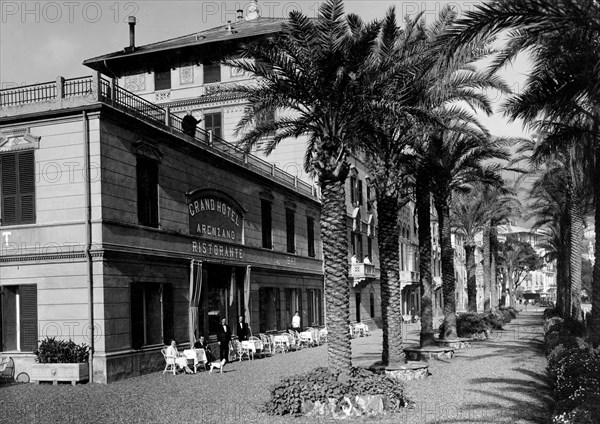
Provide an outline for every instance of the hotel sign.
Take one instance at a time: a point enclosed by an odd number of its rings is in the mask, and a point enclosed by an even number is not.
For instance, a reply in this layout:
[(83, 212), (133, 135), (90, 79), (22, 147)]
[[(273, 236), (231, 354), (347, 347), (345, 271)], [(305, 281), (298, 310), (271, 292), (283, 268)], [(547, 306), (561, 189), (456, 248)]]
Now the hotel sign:
[[(224, 242), (238, 244), (244, 244), (244, 217), (245, 211), (231, 196), (217, 190), (207, 189), (201, 189), (188, 194), (189, 234), (196, 235), (208, 239)], [(217, 247), (216, 252), (222, 251)]]

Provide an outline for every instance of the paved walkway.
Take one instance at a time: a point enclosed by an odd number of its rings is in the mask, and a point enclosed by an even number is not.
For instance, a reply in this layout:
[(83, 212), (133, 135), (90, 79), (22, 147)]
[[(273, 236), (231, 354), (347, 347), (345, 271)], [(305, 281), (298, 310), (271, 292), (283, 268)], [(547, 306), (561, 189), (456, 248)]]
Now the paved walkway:
[[(256, 410), (269, 396), (268, 387), (282, 376), (305, 372), (317, 366), (326, 366), (326, 347), (321, 346), (272, 357), (228, 365), (223, 374), (172, 375), (159, 372), (106, 385), (90, 384), (73, 387), (69, 385), (15, 385), (0, 387), (0, 423), (133, 423), (308, 423), (316, 420), (268, 417)], [(455, 358), (447, 361), (431, 360), (431, 375), (427, 380), (407, 382), (404, 388), (416, 407), (387, 417), (377, 422), (398, 423), (544, 423), (549, 415), (550, 392), (545, 379), (546, 360), (541, 349), (542, 331), (541, 312), (524, 311), (504, 331), (495, 333), (493, 340), (482, 342), (471, 348), (458, 351)], [(358, 365), (369, 365), (381, 358), (381, 331), (376, 331), (371, 336), (352, 340), (354, 361)], [(418, 328), (410, 325), (406, 330), (408, 345), (418, 340)]]
[[(396, 420), (400, 423), (548, 423), (552, 400), (545, 369), (547, 363), (543, 350), (543, 328), (542, 309), (522, 312), (501, 331), (494, 332), (490, 340), (474, 342), (471, 348), (455, 351), (455, 357), (449, 360), (430, 360), (430, 375), (426, 380), (407, 382), (405, 388), (407, 395), (416, 403), (414, 408), (404, 410)], [(380, 351), (370, 339), (356, 339), (357, 351), (361, 353), (356, 358), (356, 363), (362, 366), (377, 359), (374, 353)], [(409, 325), (405, 332), (407, 344), (418, 343), (419, 328)]]

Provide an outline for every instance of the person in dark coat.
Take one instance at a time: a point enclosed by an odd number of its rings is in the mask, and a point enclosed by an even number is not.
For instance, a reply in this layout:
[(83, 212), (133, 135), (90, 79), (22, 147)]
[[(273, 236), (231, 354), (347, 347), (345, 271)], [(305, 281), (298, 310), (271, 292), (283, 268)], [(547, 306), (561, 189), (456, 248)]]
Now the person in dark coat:
[(239, 321), (237, 325), (237, 335), (239, 340), (241, 341), (248, 340), (250, 335), (250, 330), (248, 325), (245, 321), (243, 316), (239, 316)]
[(186, 115), (183, 117), (182, 122), (182, 129), (183, 133), (192, 137), (195, 137), (196, 129), (196, 127), (200, 121), (195, 118), (192, 114), (190, 110), (188, 110)]
[(229, 347), (229, 343), (231, 340), (232, 333), (230, 327), (227, 323), (225, 318), (223, 318), (217, 332), (217, 336), (220, 348), (220, 358), (221, 360), (225, 359), (227, 363), (228, 361)]

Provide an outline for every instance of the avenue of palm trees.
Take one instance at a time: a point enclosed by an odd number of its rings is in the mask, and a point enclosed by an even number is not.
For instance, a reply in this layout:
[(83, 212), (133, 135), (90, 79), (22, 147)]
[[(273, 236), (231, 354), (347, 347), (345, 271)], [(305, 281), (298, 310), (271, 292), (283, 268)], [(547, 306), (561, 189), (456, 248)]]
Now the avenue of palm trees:
[[(329, 366), (343, 371), (351, 366), (349, 318), (348, 248), (344, 184), (350, 168), (348, 159), (353, 155), (366, 158), (375, 191), (378, 218), (383, 330), (383, 363), (399, 362), (402, 352), (398, 211), (408, 201), (414, 201), (418, 217), (419, 263), (421, 294), (421, 345), (434, 344), (431, 259), (431, 206), (437, 215), (441, 248), (444, 326), (446, 339), (456, 338), (455, 280), (451, 231), (464, 237), (467, 255), (469, 311), (477, 312), (474, 264), (475, 233), (483, 233), (484, 310), (488, 312), (499, 306), (495, 277), (496, 226), (518, 213), (518, 202), (502, 180), (502, 169), (509, 166), (509, 145), (520, 144), (519, 161), (538, 178), (531, 192), (536, 224), (549, 235), (547, 243), (558, 265), (558, 306), (563, 317), (580, 321), (581, 247), (585, 218), (594, 211), (594, 198), (600, 198), (600, 185), (591, 183), (600, 170), (600, 149), (595, 148), (598, 137), (600, 90), (600, 7), (592, 0), (493, 0), (460, 18), (449, 8), (444, 8), (434, 22), (424, 22), (420, 15), (398, 21), (393, 8), (379, 21), (367, 23), (355, 15), (345, 15), (342, 0), (328, 0), (321, 5), (318, 17), (313, 19), (292, 11), (280, 35), (243, 47), (242, 55), (227, 62), (259, 77), (256, 86), (235, 88), (248, 98), (249, 105), (238, 128), (245, 148), (259, 147), (268, 153), (288, 138), (307, 137), (304, 167), (320, 185), (322, 196), (321, 235), (323, 244)], [(509, 117), (522, 119), (538, 133), (535, 141), (501, 139), (489, 133), (476, 118), (479, 114), (492, 114), (492, 100), (486, 95), (500, 92), (508, 98), (501, 111)], [(532, 56), (534, 66), (524, 91), (513, 94), (496, 72), (523, 50)], [(594, 346), (600, 344), (600, 258), (596, 258), (593, 274), (594, 285), (590, 333)], [(492, 49), (497, 37), (508, 39), (501, 51)], [(478, 63), (487, 57), (491, 65), (484, 70)], [(600, 227), (600, 208), (595, 209), (596, 228)], [(600, 251), (597, 239), (595, 253)]]

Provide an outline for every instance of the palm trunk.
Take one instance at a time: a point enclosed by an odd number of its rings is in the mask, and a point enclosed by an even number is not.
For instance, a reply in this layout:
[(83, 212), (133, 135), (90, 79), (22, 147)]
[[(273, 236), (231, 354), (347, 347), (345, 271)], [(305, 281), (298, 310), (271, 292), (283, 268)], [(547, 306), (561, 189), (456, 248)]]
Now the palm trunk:
[(337, 180), (321, 182), (322, 194), (321, 223), (321, 236), (323, 247), (324, 270), (326, 319), (328, 330), (328, 364), (331, 369), (347, 372), (352, 365), (352, 357), (349, 328), (349, 303), (350, 291), (348, 273), (348, 242), (344, 182)]
[(495, 227), (490, 233), (490, 246), (491, 254), (490, 275), (491, 289), (490, 291), (492, 310), (495, 310), (499, 305), (497, 273), (496, 267), (497, 261), (496, 261), (498, 241), (497, 240)]
[(489, 222), (487, 222), (483, 229), (483, 286), (484, 308), (484, 312), (487, 313), (491, 312), (491, 303), (490, 299), (491, 283), (491, 263), (490, 240), (490, 235), (491, 231)]
[(398, 202), (396, 196), (389, 196), (377, 195), (377, 214), (379, 221), (379, 230), (378, 239), (380, 267), (381, 275), (380, 280), (383, 336), (382, 363), (386, 365), (390, 363), (398, 363), (402, 361), (402, 304), (399, 274), (399, 238), (398, 215)]
[(431, 263), (431, 251), (432, 247), (431, 232), (431, 228), (430, 203), (431, 199), (429, 177), (423, 172), (418, 172), (416, 179), (416, 189), (415, 198), (418, 220), (419, 256), (420, 261), (419, 265), (420, 277), (421, 301), (421, 324), (420, 343), (422, 347), (427, 346), (431, 346), (435, 344), (433, 327), (433, 305), (432, 301), (433, 295)]
[[(600, 346), (600, 236), (595, 236), (595, 249), (594, 254), (595, 258), (593, 270), (592, 285), (592, 313), (589, 325), (590, 341), (594, 347)], [(591, 182), (594, 188), (595, 210), (594, 218), (596, 231), (600, 228), (600, 149), (596, 147), (594, 162), (594, 181)]]
[(454, 251), (452, 246), (450, 218), (450, 210), (447, 203), (436, 204), (436, 209), (438, 214), (439, 228), (439, 233), (441, 248), (442, 286), (444, 321), (444, 333), (443, 338), (449, 340), (457, 338), (456, 305), (456, 286), (454, 260)]
[(582, 245), (584, 233), (584, 224), (582, 216), (580, 204), (576, 199), (572, 199), (569, 211), (571, 219), (570, 254), (570, 296), (571, 306), (569, 316), (576, 321), (582, 321), (581, 308), (581, 295)]
[[(565, 247), (560, 249), (556, 257), (556, 288), (557, 292), (556, 297), (556, 306), (561, 317), (565, 318), (569, 316), (568, 311), (571, 311), (571, 298), (566, 295), (570, 292), (567, 288), (569, 284), (569, 249)], [(569, 242), (564, 242), (567, 247)]]
[(470, 312), (477, 313), (477, 298), (476, 275), (475, 250), (476, 246), (474, 241), (467, 241), (465, 244), (466, 264), (467, 272), (467, 290), (468, 302), (467, 311)]

